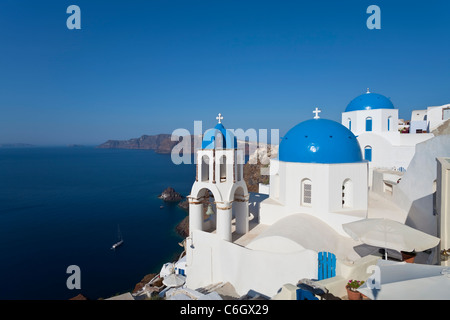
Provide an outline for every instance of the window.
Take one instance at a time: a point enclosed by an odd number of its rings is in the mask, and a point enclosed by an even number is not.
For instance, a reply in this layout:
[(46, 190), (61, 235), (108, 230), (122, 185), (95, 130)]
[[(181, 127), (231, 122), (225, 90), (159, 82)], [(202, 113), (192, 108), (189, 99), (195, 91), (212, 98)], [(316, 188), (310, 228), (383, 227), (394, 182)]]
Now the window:
[(392, 127), (392, 117), (390, 117), (392, 116), (388, 117), (387, 122), (387, 130), (390, 131)]
[(348, 129), (351, 130), (351, 126), (352, 122), (350, 118), (348, 118)]
[(364, 149), (364, 156), (365, 160), (372, 161), (372, 147), (370, 146), (366, 146)]
[(442, 120), (445, 120), (450, 119), (450, 108), (443, 108), (442, 113)]
[(311, 180), (307, 179), (304, 179), (301, 184), (301, 205), (306, 206), (311, 206), (312, 202), (312, 185)]
[(372, 131), (372, 119), (371, 117), (367, 117), (366, 120), (366, 131)]

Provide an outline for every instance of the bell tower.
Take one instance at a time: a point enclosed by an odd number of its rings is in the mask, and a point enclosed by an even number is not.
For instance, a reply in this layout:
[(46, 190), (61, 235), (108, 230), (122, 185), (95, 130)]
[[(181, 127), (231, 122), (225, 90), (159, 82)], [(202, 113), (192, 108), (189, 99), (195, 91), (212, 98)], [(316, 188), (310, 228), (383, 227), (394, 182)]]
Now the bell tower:
[[(237, 148), (237, 141), (233, 133), (225, 128), (222, 123), (223, 117), (219, 112), (217, 125), (212, 129), (207, 130), (203, 136), (202, 143), (202, 148), (197, 151), (196, 160), (196, 177), (189, 196), (189, 231), (191, 236), (194, 230), (208, 231), (208, 221), (210, 231), (214, 232), (214, 226), (214, 221), (216, 235), (225, 241), (232, 241), (233, 232), (237, 234), (246, 234), (249, 229), (249, 218), (248, 203), (249, 197), (247, 187), (243, 177), (244, 151)], [(233, 220), (235, 227), (233, 231)], [(211, 197), (215, 199), (211, 202)]]

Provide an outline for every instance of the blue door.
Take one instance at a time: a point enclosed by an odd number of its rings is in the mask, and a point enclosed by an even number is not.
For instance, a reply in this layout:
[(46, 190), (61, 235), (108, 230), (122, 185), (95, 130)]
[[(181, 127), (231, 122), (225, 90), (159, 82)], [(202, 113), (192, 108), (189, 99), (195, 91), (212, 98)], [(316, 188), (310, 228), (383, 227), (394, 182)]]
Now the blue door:
[(365, 160), (372, 161), (372, 148), (370, 146), (366, 146), (368, 147), (365, 147), (364, 152), (364, 156)]
[(367, 119), (366, 117), (366, 131), (372, 131), (372, 118), (368, 117)]
[(337, 276), (336, 275), (336, 257), (333, 253), (327, 252), (319, 252), (318, 255), (318, 280), (321, 280), (333, 277)]

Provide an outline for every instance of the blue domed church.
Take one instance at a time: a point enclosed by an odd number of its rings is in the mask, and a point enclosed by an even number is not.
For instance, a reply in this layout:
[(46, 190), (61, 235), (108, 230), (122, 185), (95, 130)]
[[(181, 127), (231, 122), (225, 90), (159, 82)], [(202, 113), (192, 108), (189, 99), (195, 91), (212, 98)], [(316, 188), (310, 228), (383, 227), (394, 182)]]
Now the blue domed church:
[(365, 218), (367, 214), (367, 196), (368, 162), (363, 159), (361, 148), (355, 135), (347, 128), (341, 124), (331, 120), (318, 118), (305, 121), (300, 123), (291, 129), (282, 139), (279, 146), (279, 159), (271, 161), (271, 168), (273, 175), (271, 175), (270, 198), (261, 204), (260, 218), (262, 223), (271, 224), (289, 215), (296, 213), (310, 214), (327, 224), (337, 232), (344, 235), (341, 224), (359, 219)]
[(357, 138), (362, 151), (363, 158), (369, 162), (369, 186), (372, 186), (372, 177), (373, 169), (378, 168), (400, 171), (402, 172), (406, 171), (415, 153), (415, 145), (432, 137), (432, 134), (401, 134), (399, 131), (399, 120), (398, 111), (389, 98), (381, 94), (370, 92), (368, 88), (366, 93), (360, 95), (350, 101), (342, 115), (341, 123), (351, 131)]
[[(380, 189), (379, 183), (399, 183), (390, 181), (392, 168), (407, 168), (415, 152), (416, 144), (429, 139), (431, 134), (401, 134), (398, 130), (398, 111), (388, 97), (368, 91), (349, 102), (343, 113), (341, 123), (318, 117), (319, 110), (315, 109), (316, 116), (293, 127), (282, 138), (278, 147), (278, 158), (270, 160), (270, 183), (267, 194), (248, 192), (243, 175), (243, 150), (238, 149), (235, 137), (222, 125), (220, 113), (217, 126), (203, 135), (202, 148), (197, 151), (197, 167), (195, 179), (189, 198), (189, 235), (185, 241), (187, 287), (193, 289), (230, 283), (239, 295), (244, 295), (251, 290), (275, 299), (285, 297), (294, 298), (289, 292), (296, 293), (295, 283), (302, 279), (319, 279), (334, 295), (344, 296), (348, 279), (368, 277), (367, 266), (376, 264), (379, 256), (355, 251), (362, 243), (351, 238), (344, 230), (343, 225), (370, 217), (398, 217), (405, 213), (389, 202), (389, 189), (374, 192), (371, 176), (377, 182), (375, 186)], [(324, 277), (324, 253), (327, 259), (327, 270), (335, 270)]]
[[(270, 159), (270, 192), (269, 196), (258, 194), (250, 195), (247, 191), (239, 159), (243, 151), (238, 149), (233, 136), (219, 123), (211, 132), (207, 131), (203, 136), (202, 149), (197, 151), (197, 174), (189, 198), (189, 235), (186, 239), (186, 260), (187, 286), (193, 289), (219, 283), (230, 283), (240, 296), (251, 290), (273, 297), (284, 283), (294, 283), (300, 279), (319, 279), (319, 253), (326, 252), (335, 257), (336, 276), (342, 276), (362, 259), (353, 249), (358, 243), (344, 232), (342, 225), (366, 218), (368, 206), (368, 161), (364, 160), (357, 137), (345, 126), (337, 122), (321, 118), (317, 116), (313, 119), (302, 122), (292, 128), (282, 139), (279, 145), (278, 159)], [(213, 196), (213, 201), (205, 213), (203, 203), (210, 201)]]

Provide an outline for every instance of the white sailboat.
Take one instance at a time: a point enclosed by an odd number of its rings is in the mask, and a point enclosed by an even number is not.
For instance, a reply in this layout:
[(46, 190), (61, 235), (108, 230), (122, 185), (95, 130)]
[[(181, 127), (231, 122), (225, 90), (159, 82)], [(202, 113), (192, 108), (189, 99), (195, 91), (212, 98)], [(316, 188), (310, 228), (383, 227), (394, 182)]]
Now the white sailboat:
[(111, 249), (115, 249), (121, 245), (122, 245), (124, 241), (123, 240), (120, 230), (120, 228), (118, 225), (118, 231), (119, 241), (112, 245)]

